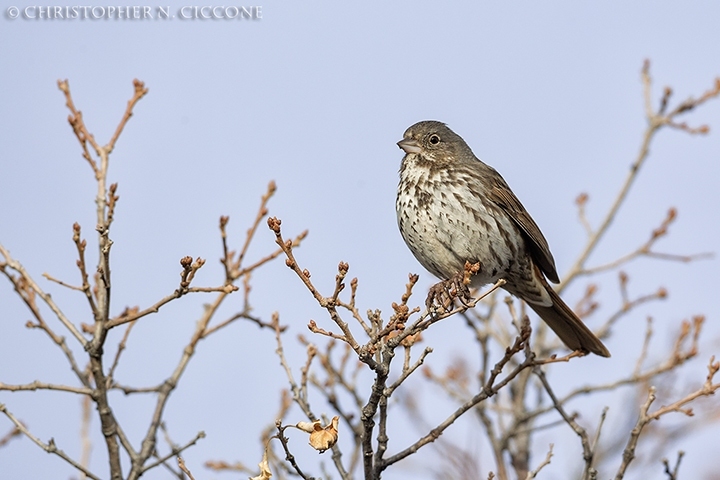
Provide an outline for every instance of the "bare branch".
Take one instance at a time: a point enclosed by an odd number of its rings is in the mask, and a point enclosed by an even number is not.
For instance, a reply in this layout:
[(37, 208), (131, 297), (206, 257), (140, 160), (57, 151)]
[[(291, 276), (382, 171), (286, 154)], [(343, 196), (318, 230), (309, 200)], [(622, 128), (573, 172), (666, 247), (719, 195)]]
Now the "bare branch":
[(73, 460), (62, 450), (57, 448), (53, 438), (46, 444), (30, 433), (30, 432), (13, 414), (9, 412), (4, 404), (0, 403), (0, 412), (4, 413), (15, 425), (17, 429), (30, 439), (37, 445), (48, 453), (57, 455), (89, 478), (95, 480), (100, 480), (100, 477), (96, 476), (86, 468)]
[(645, 61), (642, 71), (642, 79), (645, 101), (646, 118), (648, 123), (639, 151), (615, 199), (597, 229), (590, 229), (592, 233), (580, 255), (565, 276), (563, 281), (558, 285), (558, 291), (562, 291), (569, 283), (585, 270), (585, 263), (616, 217), (642, 167), (649, 156), (650, 145), (656, 133), (664, 126), (670, 126), (684, 130), (690, 133), (708, 133), (708, 127), (692, 129), (683, 124), (676, 124), (674, 120), (676, 116), (692, 109), (720, 95), (720, 79), (716, 79), (714, 86), (703, 94), (699, 99), (695, 100), (691, 98), (680, 104), (669, 113), (665, 113), (669, 96), (667, 88), (660, 108), (657, 112), (652, 109), (651, 80), (649, 72), (649, 61)]
[(553, 406), (565, 421), (580, 438), (583, 451), (583, 458), (585, 462), (585, 467), (583, 471), (583, 479), (588, 479), (593, 477), (596, 473), (592, 467), (595, 453), (593, 446), (591, 446), (589, 438), (585, 429), (580, 426), (575, 420), (573, 416), (569, 415), (565, 410), (562, 403), (559, 402), (546, 377), (542, 369), (535, 367), (533, 372), (540, 380), (546, 392), (553, 403)]
[(300, 468), (295, 459), (294, 455), (290, 452), (288, 444), (289, 440), (284, 434), (285, 429), (291, 426), (283, 426), (279, 419), (276, 423), (277, 433), (275, 437), (279, 440), (282, 446), (285, 453), (285, 458), (290, 464), (297, 474), (302, 478), (306, 480), (314, 480), (314, 477), (309, 476), (304, 473)]
[(130, 118), (133, 114), (133, 109), (138, 101), (150, 91), (145, 86), (144, 82), (139, 81), (137, 78), (133, 80), (134, 93), (133, 97), (128, 102), (126, 109), (120, 122), (116, 130), (106, 148), (108, 154), (112, 152), (119, 137)]
[(720, 369), (720, 362), (715, 362), (714, 355), (710, 360), (708, 366), (708, 374), (704, 383), (699, 389), (691, 393), (671, 404), (660, 408), (653, 413), (649, 413), (650, 407), (656, 398), (655, 387), (650, 387), (646, 400), (640, 408), (640, 414), (636, 424), (631, 433), (624, 451), (622, 461), (615, 477), (616, 480), (621, 480), (624, 476), (628, 467), (635, 457), (635, 451), (640, 435), (647, 424), (671, 412), (678, 412), (689, 416), (693, 415), (692, 409), (685, 408), (685, 406), (699, 397), (711, 395), (720, 388), (720, 383), (713, 383), (714, 376)]
[(238, 278), (242, 275), (250, 270), (245, 268), (242, 273), (240, 270), (247, 251), (261, 221), (268, 213), (267, 204), (270, 199), (275, 193), (277, 188), (275, 182), (272, 181), (268, 184), (266, 193), (261, 198), (261, 202), (255, 219), (249, 230), (248, 228), (246, 239), (241, 249), (236, 262), (232, 266), (231, 270), (233, 278)]
[(497, 362), (481, 392), (463, 404), (435, 428), (412, 445), (385, 460), (380, 466), (380, 471), (416, 452), (420, 448), (436, 439), (464, 413), (486, 399), (493, 396), (521, 372), (533, 365), (534, 359), (531, 355), (518, 365), (500, 381), (496, 383), (496, 379), (514, 355), (522, 350), (530, 335), (529, 325), (526, 326), (521, 335), (517, 337), (513, 345), (507, 348), (504, 357)]
[[(151, 463), (142, 468), (142, 473), (156, 467), (161, 464), (165, 462), (171, 458), (177, 456), (178, 460), (179, 464), (181, 460), (179, 456), (180, 453), (185, 450), (196, 444), (199, 440), (206, 437), (205, 431), (200, 431), (195, 437), (184, 445), (177, 448), (172, 449), (171, 453), (159, 458), (156, 462)], [(180, 468), (187, 473), (181, 466)]]
[[(4, 267), (2, 271), (11, 281), (15, 286), (16, 290), (32, 310), (34, 309), (28, 304), (31, 299), (27, 296), (31, 291), (42, 299), (45, 304), (50, 308), (60, 321), (77, 340), (83, 346), (87, 345), (87, 340), (65, 315), (54, 301), (49, 294), (45, 293), (27, 272), (20, 262), (12, 258), (8, 250), (0, 244), (0, 253), (5, 258)], [(6, 270), (6, 266), (16, 271), (22, 279), (23, 284), (19, 283), (16, 278), (11, 276)]]
[(683, 450), (678, 452), (677, 460), (674, 467), (671, 467), (668, 459), (663, 459), (663, 464), (665, 468), (663, 472), (667, 474), (669, 480), (678, 480), (678, 473), (681, 461), (685, 453)]
[(0, 390), (13, 391), (25, 391), (48, 390), (61, 391), (85, 395), (92, 395), (92, 389), (81, 387), (74, 387), (63, 385), (52, 384), (36, 381), (32, 382), (32, 383), (20, 385), (11, 385), (0, 382)]
[(526, 475), (526, 480), (530, 480), (537, 477), (538, 473), (546, 466), (550, 464), (553, 454), (553, 450), (554, 444), (550, 444), (548, 452), (543, 462), (535, 469), (529, 472), (527, 476)]
[(121, 340), (118, 346), (116, 354), (111, 367), (107, 375), (107, 379), (106, 388), (110, 388), (113, 383), (114, 379), (114, 373), (119, 363), (119, 360), (123, 351), (125, 350), (128, 338), (131, 331), (136, 322), (133, 321), (129, 323)]
[(182, 472), (188, 476), (190, 480), (194, 480), (194, 478), (192, 474), (188, 468), (186, 466), (184, 460), (179, 456), (178, 455), (177, 460), (178, 466)]
[(24, 433), (17, 427), (13, 427), (7, 434), (2, 437), (0, 437), (0, 447), (2, 447), (8, 444), (13, 438), (18, 437)]

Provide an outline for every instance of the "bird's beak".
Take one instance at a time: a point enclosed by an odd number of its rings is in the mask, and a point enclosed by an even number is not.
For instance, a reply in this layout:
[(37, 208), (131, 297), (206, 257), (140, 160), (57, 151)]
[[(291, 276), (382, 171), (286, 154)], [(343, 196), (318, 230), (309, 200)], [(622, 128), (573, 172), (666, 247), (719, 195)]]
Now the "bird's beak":
[(396, 144), (404, 151), (409, 154), (412, 153), (419, 154), (422, 150), (420, 146), (417, 141), (411, 138), (405, 138)]

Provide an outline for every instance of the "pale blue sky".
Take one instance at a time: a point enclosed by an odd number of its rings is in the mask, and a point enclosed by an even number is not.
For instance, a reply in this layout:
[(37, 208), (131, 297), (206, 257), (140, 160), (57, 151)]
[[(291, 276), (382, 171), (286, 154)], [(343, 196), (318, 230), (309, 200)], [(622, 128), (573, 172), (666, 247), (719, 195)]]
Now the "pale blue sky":
[[(269, 205), (288, 235), (308, 228), (311, 233), (296, 256), (328, 294), (340, 259), (350, 263), (350, 276), (359, 276), (361, 311), (378, 308), (386, 312), (402, 293), (408, 272), (422, 273), (419, 288), (425, 289), (435, 280), (415, 262), (396, 230), (394, 202), (401, 152), (395, 144), (409, 125), (429, 118), (443, 121), (465, 138), (478, 156), (501, 172), (547, 236), (562, 277), (580, 250), (584, 237), (573, 202), (581, 191), (590, 193), (589, 216), (595, 222), (606, 211), (639, 147), (644, 124), (640, 69), (644, 59), (651, 58), (656, 100), (667, 83), (675, 88), (675, 101), (704, 91), (720, 73), (719, 3), (715, 2), (481, 2), (450, 5), (427, 1), (366, 2), (273, 1), (262, 3), (262, 20), (10, 20), (7, 7), (32, 5), (3, 3), (0, 37), (0, 240), (77, 322), (91, 323), (84, 298), (41, 279), (43, 271), (77, 284), (71, 225), (77, 220), (90, 241), (93, 232), (95, 183), (67, 121), (67, 111), (55, 80), (67, 78), (89, 129), (104, 144), (112, 134), (132, 92), (132, 78), (140, 78), (151, 91), (137, 107), (111, 158), (110, 181), (119, 183), (120, 200), (113, 229), (114, 314), (127, 305), (147, 306), (175, 289), (182, 255), (207, 258), (197, 285), (220, 283), (218, 216), (230, 215), (230, 238), (239, 246), (269, 180), (275, 180), (279, 190)], [(203, 342), (168, 406), (167, 422), (174, 441), (183, 443), (201, 429), (209, 436), (183, 455), (197, 478), (230, 478), (203, 469), (207, 459), (240, 460), (254, 466), (260, 459), (259, 431), (273, 421), (284, 376), (276, 360), (272, 335), (242, 322)], [(675, 254), (719, 250), (720, 101), (689, 115), (691, 124), (711, 123), (711, 136), (694, 138), (675, 131), (662, 132), (635, 187), (593, 263), (602, 262), (643, 242), (671, 205), (679, 209), (679, 219), (658, 249)], [(647, 314), (655, 317), (660, 353), (668, 326), (695, 313), (708, 315), (707, 332), (718, 338), (718, 258), (688, 265), (638, 261), (627, 267), (634, 296), (667, 286), (671, 299), (639, 310), (608, 343), (613, 359), (590, 358), (557, 367), (581, 382), (592, 371), (618, 371), (633, 358)], [(4, 279), (0, 283), (0, 382), (74, 382), (63, 357), (40, 332), (23, 328), (29, 314)], [(136, 326), (118, 376), (154, 385), (175, 365), (207, 297), (195, 296), (170, 306)], [(311, 318), (327, 324), (327, 318), (281, 261), (255, 275), (252, 299), (256, 314), (267, 320), (275, 309), (292, 330), (285, 340), (290, 345)], [(78, 455), (79, 400), (71, 395), (0, 392), (0, 400), (46, 442), (52, 436), (67, 453)], [(73, 470), (24, 439), (0, 449), (0, 468), (8, 478), (69, 478)], [(439, 370), (453, 357), (461, 321), (455, 318), (425, 337), (436, 350), (432, 366)], [(684, 477), (693, 478), (705, 471), (713, 448), (702, 440), (685, 446)], [(139, 398), (117, 408), (136, 442), (147, 421), (147, 402)], [(253, 259), (274, 248), (273, 235), (263, 226), (249, 255)], [(557, 454), (546, 474), (555, 479), (579, 457)], [(610, 313), (617, 298), (614, 281), (602, 283), (601, 298), (611, 303), (594, 320)], [(92, 469), (106, 476), (100, 437), (95, 435)], [(701, 379), (706, 358), (720, 350), (708, 335), (696, 372)], [(420, 458), (386, 478), (401, 478), (423, 465)], [(586, 283), (579, 282), (565, 294), (572, 305)], [(224, 308), (227, 316), (242, 305), (239, 295)], [(302, 350), (288, 346), (298, 365)], [(306, 441), (297, 435), (292, 444), (300, 450)], [(157, 469), (147, 478), (168, 478)], [(173, 4), (170, 10), (177, 15), (184, 4)], [(11, 427), (0, 419), (0, 435)]]

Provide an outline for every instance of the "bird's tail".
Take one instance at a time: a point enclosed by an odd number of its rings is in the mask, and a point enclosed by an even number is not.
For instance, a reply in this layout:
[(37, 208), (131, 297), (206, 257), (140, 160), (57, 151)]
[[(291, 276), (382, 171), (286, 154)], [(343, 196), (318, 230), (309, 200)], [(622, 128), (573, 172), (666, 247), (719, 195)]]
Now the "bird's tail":
[(566, 346), (573, 350), (583, 350), (604, 357), (611, 357), (610, 352), (600, 340), (578, 317), (564, 302), (554, 290), (547, 282), (543, 281), (546, 289), (552, 300), (552, 306), (548, 307), (527, 302), (527, 303), (545, 322), (558, 336)]

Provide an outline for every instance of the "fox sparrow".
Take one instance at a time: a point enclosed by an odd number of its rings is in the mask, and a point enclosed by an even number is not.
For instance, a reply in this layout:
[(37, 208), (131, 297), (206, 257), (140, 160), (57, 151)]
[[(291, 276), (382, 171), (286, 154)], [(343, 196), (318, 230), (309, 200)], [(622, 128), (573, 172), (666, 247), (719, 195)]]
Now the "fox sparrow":
[(398, 145), (405, 153), (401, 166), (396, 207), (399, 228), (403, 238), (415, 257), (426, 269), (445, 281), (463, 273), (466, 262), (479, 263), (480, 269), (471, 279), (471, 285), (477, 287), (505, 279), (504, 289), (527, 303), (548, 325), (570, 349), (609, 357), (610, 353), (604, 345), (561, 299), (547, 281), (559, 282), (557, 271), (546, 240), (537, 225), (498, 172), (478, 159), (462, 138), (440, 121), (422, 121), (408, 128)]

